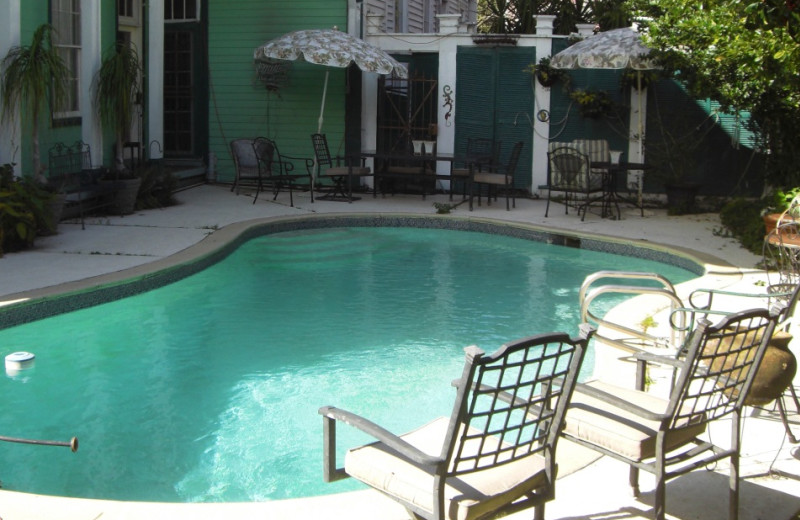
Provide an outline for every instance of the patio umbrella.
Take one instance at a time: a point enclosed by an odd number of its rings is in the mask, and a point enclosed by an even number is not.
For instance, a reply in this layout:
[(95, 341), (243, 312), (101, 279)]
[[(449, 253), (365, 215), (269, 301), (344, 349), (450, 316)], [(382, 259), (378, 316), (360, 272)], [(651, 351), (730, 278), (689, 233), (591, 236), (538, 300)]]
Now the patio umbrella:
[[(345, 68), (354, 63), (363, 71), (387, 75), (394, 72), (401, 77), (407, 77), (407, 69), (384, 51), (362, 40), (335, 29), (322, 29), (300, 30), (288, 33), (259, 46), (254, 53), (255, 60), (274, 59), (292, 61), (301, 60), (330, 67)], [(321, 133), (328, 81), (329, 71), (326, 70), (317, 133)]]
[[(620, 28), (594, 34), (554, 55), (551, 59), (550, 63), (552, 67), (560, 69), (575, 69), (579, 68), (596, 69), (620, 69), (629, 68), (637, 71), (637, 88), (641, 92), (641, 71), (661, 68), (650, 56), (650, 49), (641, 42), (640, 33), (630, 28)], [(638, 150), (639, 160), (643, 160), (643, 144), (644, 124), (642, 116), (642, 95), (638, 99)], [(638, 183), (638, 201), (641, 208), (642, 194), (642, 184), (641, 179)]]
[[(554, 55), (551, 59), (551, 66), (560, 69), (575, 69), (579, 68), (596, 69), (620, 69), (629, 68), (637, 71), (637, 86), (641, 90), (641, 71), (661, 68), (654, 59), (650, 57), (650, 49), (641, 42), (640, 34), (630, 28), (621, 28), (602, 32), (592, 35)], [(641, 100), (640, 95), (639, 100), (639, 126), (638, 143), (640, 158), (643, 151), (643, 128)]]

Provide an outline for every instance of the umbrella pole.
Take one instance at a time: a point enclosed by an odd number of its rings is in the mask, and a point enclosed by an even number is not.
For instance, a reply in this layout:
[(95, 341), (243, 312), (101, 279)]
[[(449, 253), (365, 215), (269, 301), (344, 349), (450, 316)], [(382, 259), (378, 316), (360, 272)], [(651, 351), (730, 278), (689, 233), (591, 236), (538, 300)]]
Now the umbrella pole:
[(318, 121), (318, 132), (316, 133), (321, 133), (323, 121), (323, 117), (326, 100), (327, 88), (328, 83), (329, 71), (326, 70), (321, 104), (320, 113)]
[[(321, 104), (320, 113), (318, 120), (318, 129), (317, 133), (321, 134), (322, 127), (323, 123), (323, 118), (326, 99), (329, 71), (326, 70)], [(319, 165), (315, 154), (313, 169), (311, 189), (313, 191), (315, 187), (316, 179), (318, 175)]]
[[(643, 128), (642, 105), (641, 71), (637, 69), (637, 81), (638, 103), (638, 121), (639, 125), (638, 134), (638, 149), (639, 155), (638, 160), (643, 163), (644, 162), (643, 151)], [(639, 175), (638, 190), (638, 204), (640, 208), (644, 205), (642, 204), (643, 194), (643, 173)]]

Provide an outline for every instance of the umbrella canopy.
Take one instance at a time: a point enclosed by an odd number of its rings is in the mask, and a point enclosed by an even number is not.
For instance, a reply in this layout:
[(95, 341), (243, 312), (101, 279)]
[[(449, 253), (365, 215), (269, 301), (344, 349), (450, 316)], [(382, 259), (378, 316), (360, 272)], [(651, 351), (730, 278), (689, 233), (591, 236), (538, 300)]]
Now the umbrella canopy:
[(384, 74), (395, 72), (402, 77), (406, 77), (407, 73), (404, 66), (382, 50), (360, 39), (335, 29), (313, 29), (290, 32), (266, 43), (255, 50), (255, 60), (268, 58), (292, 61), (301, 60), (320, 65), (340, 68), (344, 68), (354, 63), (363, 71)]
[[(388, 75), (393, 72), (403, 78), (407, 77), (407, 69), (384, 51), (360, 39), (335, 29), (312, 29), (294, 31), (272, 40), (258, 47), (254, 53), (255, 60), (274, 59), (292, 61), (302, 61), (330, 67), (345, 68), (354, 62), (362, 71)], [(326, 71), (318, 129), (318, 133), (321, 132), (329, 72)]]
[(552, 67), (562, 69), (586, 68), (591, 69), (621, 69), (628, 68), (636, 70), (650, 70), (660, 68), (650, 56), (650, 49), (641, 42), (640, 34), (630, 28), (620, 28), (595, 34), (567, 48), (553, 56), (550, 63)]

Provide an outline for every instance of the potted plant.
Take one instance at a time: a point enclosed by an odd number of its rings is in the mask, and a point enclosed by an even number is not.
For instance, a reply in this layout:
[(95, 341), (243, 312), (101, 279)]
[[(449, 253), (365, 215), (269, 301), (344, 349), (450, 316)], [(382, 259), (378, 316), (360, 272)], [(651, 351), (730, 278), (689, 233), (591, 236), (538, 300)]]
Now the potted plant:
[(564, 80), (570, 77), (563, 70), (552, 67), (551, 62), (551, 56), (542, 57), (537, 64), (533, 66), (529, 66), (528, 71), (532, 73), (540, 84), (545, 87), (550, 87), (560, 80)]
[(771, 201), (761, 214), (765, 225), (765, 234), (768, 234), (777, 227), (779, 222), (794, 221), (800, 220), (800, 187), (796, 187), (786, 190), (777, 189), (772, 193)]
[(126, 134), (130, 128), (134, 113), (134, 107), (141, 95), (140, 83), (142, 74), (142, 68), (138, 54), (133, 44), (124, 42), (116, 42), (111, 48), (107, 50), (95, 78), (95, 101), (102, 121), (113, 129), (115, 137), (115, 160), (114, 171), (124, 170), (123, 153), (123, 145)]
[(608, 114), (613, 107), (613, 103), (608, 93), (603, 91), (588, 89), (578, 89), (570, 92), (569, 96), (573, 102), (577, 103), (580, 112), (583, 117), (590, 118), (599, 118)]
[(123, 144), (134, 115), (134, 107), (141, 95), (140, 85), (142, 74), (142, 68), (136, 48), (129, 42), (117, 42), (106, 51), (94, 83), (96, 104), (103, 122), (113, 129), (115, 137), (114, 165), (110, 173), (108, 182), (119, 183), (112, 210), (122, 215), (129, 214), (134, 211), (135, 204), (142, 179), (126, 169), (123, 157)]
[(10, 118), (17, 114), (24, 115), (31, 126), (33, 176), (38, 179), (42, 173), (39, 138), (39, 122), (50, 98), (52, 106), (58, 106), (67, 100), (69, 69), (52, 44), (52, 35), (55, 30), (51, 25), (45, 24), (38, 27), (35, 31), (30, 45), (12, 47), (2, 61), (2, 80), (0, 80), (0, 99), (2, 100), (3, 118)]

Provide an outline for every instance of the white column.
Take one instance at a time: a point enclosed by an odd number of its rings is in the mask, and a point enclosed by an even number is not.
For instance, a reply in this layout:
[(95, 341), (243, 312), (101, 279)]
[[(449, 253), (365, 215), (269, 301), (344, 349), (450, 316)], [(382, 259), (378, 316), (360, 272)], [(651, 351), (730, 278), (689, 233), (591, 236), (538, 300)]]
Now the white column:
[[(15, 162), (15, 175), (19, 175), (22, 170), (22, 158), (19, 152), (21, 147), (21, 124), (19, 116), (19, 110), (15, 107), (11, 114), (3, 114), (0, 118), (0, 164)], [(5, 57), (11, 48), (20, 44), (20, 0), (0, 0), (0, 26), (0, 56)]]
[[(439, 52), (438, 97), (437, 102), (439, 106), (437, 126), (437, 151), (443, 153), (453, 153), (455, 146), (455, 116), (458, 108), (455, 104), (456, 95), (457, 61), (457, 46), (458, 38), (444, 38), (441, 42)], [(445, 15), (437, 15), (439, 22), (440, 34), (445, 35), (458, 33), (460, 16), (454, 13)], [(447, 162), (439, 162), (437, 166), (437, 174), (446, 175), (450, 173), (451, 163)], [(450, 190), (449, 182), (445, 182), (441, 189)]]
[(101, 12), (102, 6), (100, 0), (81, 0), (80, 4), (81, 12), (81, 60), (80, 85), (81, 139), (90, 146), (92, 165), (96, 167), (103, 165), (104, 155), (104, 147), (101, 121), (95, 102), (94, 91), (94, 82), (97, 72), (100, 68), (102, 59), (101, 36)]
[[(532, 194), (536, 193), (539, 187), (547, 183), (547, 153), (550, 139), (549, 134), (550, 130), (551, 88), (542, 86), (536, 79), (532, 78), (534, 86), (534, 102), (532, 118), (533, 126), (533, 137), (532, 174), (530, 190)], [(536, 54), (537, 60), (551, 55), (553, 30), (554, 21), (556, 17), (552, 15), (536, 15), (536, 36), (542, 37), (536, 40)], [(555, 88), (561, 88), (560, 84)]]
[[(147, 115), (147, 142), (143, 143), (145, 158), (150, 159), (159, 159), (163, 157), (163, 82), (164, 76), (163, 67), (164, 45), (164, 0), (148, 0), (147, 5), (147, 11), (146, 15), (148, 31), (146, 72), (147, 76), (147, 103), (145, 108)], [(153, 141), (157, 141), (160, 146), (155, 145), (149, 146)]]
[(536, 20), (536, 35), (543, 36), (552, 36), (553, 34), (555, 15), (535, 15), (534, 17)]
[(594, 34), (594, 30), (596, 26), (595, 24), (587, 23), (580, 24), (575, 24), (579, 35), (585, 38)]

